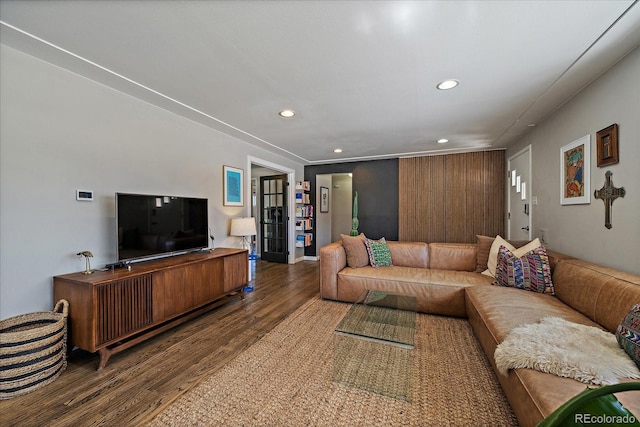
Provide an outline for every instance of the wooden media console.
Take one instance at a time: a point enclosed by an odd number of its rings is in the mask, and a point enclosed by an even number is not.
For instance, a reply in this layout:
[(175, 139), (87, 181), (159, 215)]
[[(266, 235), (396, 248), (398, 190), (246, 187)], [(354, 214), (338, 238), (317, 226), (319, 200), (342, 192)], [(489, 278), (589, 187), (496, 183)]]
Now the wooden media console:
[(70, 348), (76, 347), (91, 352), (98, 352), (100, 356), (99, 370), (106, 365), (110, 356), (191, 319), (236, 297), (243, 297), (242, 289), (248, 283), (248, 254), (246, 250), (225, 248), (218, 248), (206, 253), (195, 253), (131, 264), (131, 269), (119, 269), (94, 272), (90, 275), (79, 272), (54, 277), (54, 300), (66, 299), (69, 303), (68, 325)]

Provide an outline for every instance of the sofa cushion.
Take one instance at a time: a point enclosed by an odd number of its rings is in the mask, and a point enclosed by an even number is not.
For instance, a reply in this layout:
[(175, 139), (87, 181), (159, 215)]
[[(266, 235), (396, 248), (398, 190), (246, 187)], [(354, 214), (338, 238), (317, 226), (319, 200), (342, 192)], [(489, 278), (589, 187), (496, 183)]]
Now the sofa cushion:
[(548, 257), (544, 248), (540, 247), (534, 249), (526, 253), (520, 257), (515, 256), (511, 251), (504, 246), (501, 246), (499, 252), (494, 285), (510, 287), (536, 292), (554, 294), (553, 284), (551, 280), (551, 275)]
[(399, 266), (421, 268), (429, 268), (429, 259), (428, 244), (424, 242), (408, 242), (386, 241), (391, 253), (392, 263), (395, 266)]
[(357, 236), (348, 236), (341, 233), (342, 243), (346, 253), (347, 260), (347, 264), (349, 267), (356, 268), (365, 266), (369, 264), (369, 258), (365, 244), (366, 236), (362, 233)]
[(533, 292), (524, 292), (515, 288), (492, 286), (474, 286), (465, 289), (467, 305), (471, 304), (482, 316), (484, 321), (491, 332), (496, 344), (502, 342), (511, 329), (524, 324), (536, 323), (545, 317), (561, 317), (568, 321), (593, 326), (598, 326), (595, 322), (570, 307), (552, 295)]
[(640, 368), (640, 304), (635, 304), (619, 326), (616, 332), (616, 337), (619, 344), (622, 348), (634, 361)]
[(473, 244), (457, 243), (429, 243), (429, 268), (434, 269), (463, 271), (474, 272), (476, 267), (477, 249), (477, 245)]
[(476, 269), (475, 271), (480, 273), (487, 269), (490, 249), (495, 238), (496, 237), (492, 237), (480, 235), (476, 235), (477, 243), (478, 250), (476, 260)]
[(380, 238), (382, 239), (376, 240), (365, 238), (365, 244), (367, 251), (369, 259), (369, 263), (374, 267), (378, 267), (391, 266), (392, 262), (391, 253), (387, 244), (384, 237)]
[(491, 278), (472, 272), (437, 270), (422, 268), (401, 267), (395, 266), (376, 268), (369, 266), (355, 269), (345, 268), (338, 273), (337, 294), (337, 299), (341, 301), (354, 302), (366, 290), (380, 290), (388, 292), (410, 295), (415, 295), (418, 299), (416, 309), (421, 312), (461, 317), (465, 317), (465, 289), (478, 285), (491, 288)]

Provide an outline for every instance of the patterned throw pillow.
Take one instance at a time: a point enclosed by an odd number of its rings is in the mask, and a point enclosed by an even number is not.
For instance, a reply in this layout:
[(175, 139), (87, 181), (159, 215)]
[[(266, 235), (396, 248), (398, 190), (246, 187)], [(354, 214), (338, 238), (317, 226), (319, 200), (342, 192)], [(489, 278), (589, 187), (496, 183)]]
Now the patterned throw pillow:
[(527, 243), (526, 242), (508, 241), (504, 239), (499, 235), (497, 235), (492, 244), (488, 256), (487, 269), (481, 274), (489, 275), (495, 278), (496, 276), (496, 270), (499, 247), (504, 246), (510, 250), (518, 259), (531, 250), (542, 246), (538, 238), (535, 239)]
[(515, 256), (506, 246), (501, 246), (499, 250), (494, 285), (500, 286), (513, 287), (526, 290), (554, 295), (554, 288), (551, 279), (550, 265), (546, 251), (542, 246), (531, 250), (520, 257)]
[(392, 265), (391, 258), (391, 253), (389, 248), (384, 237), (378, 240), (366, 239), (365, 242), (369, 257), (369, 262), (373, 267), (390, 266)]
[(634, 361), (640, 368), (640, 304), (634, 305), (618, 327), (616, 333), (616, 337), (619, 344), (622, 348)]

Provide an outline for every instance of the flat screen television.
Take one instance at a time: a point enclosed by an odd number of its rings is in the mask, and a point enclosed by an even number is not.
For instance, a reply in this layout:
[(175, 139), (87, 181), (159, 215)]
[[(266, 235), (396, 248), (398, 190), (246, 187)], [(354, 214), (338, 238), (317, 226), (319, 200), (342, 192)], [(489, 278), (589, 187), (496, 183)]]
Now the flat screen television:
[(208, 199), (159, 195), (144, 195), (138, 194), (116, 193), (117, 258), (119, 262), (174, 255), (201, 249), (208, 247)]

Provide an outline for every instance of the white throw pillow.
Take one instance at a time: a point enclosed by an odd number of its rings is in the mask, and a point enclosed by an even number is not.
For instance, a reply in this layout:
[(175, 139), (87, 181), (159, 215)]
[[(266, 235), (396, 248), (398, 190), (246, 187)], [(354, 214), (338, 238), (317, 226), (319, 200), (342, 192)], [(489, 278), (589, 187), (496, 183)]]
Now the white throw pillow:
[(515, 247), (498, 235), (492, 244), (489, 254), (487, 268), (482, 274), (495, 277), (498, 253), (501, 246), (504, 246), (512, 252), (518, 259), (528, 252), (541, 246), (541, 244), (538, 238), (521, 247), (516, 249)]

